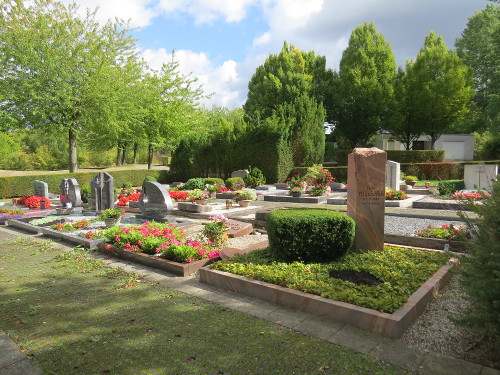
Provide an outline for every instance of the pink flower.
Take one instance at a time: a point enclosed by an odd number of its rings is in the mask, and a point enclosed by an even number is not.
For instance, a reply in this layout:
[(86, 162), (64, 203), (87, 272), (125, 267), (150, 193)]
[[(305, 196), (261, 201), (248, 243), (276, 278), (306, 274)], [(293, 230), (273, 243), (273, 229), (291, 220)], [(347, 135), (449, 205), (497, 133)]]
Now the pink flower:
[(444, 224), (443, 223), (442, 228), (449, 228), (449, 225)]
[(112, 245), (111, 244), (107, 244), (106, 246), (105, 244), (105, 249), (108, 250), (108, 251), (112, 249)]

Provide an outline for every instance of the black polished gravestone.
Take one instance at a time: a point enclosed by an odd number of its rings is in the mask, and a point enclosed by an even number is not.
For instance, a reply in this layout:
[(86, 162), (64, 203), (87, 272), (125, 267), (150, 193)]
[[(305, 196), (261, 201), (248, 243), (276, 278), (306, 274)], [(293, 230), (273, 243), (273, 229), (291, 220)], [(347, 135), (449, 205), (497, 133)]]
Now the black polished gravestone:
[(59, 188), (61, 206), (66, 207), (73, 207), (73, 208), (82, 206), (81, 195), (79, 185), (76, 179), (72, 178), (67, 178), (63, 179), (62, 178)]
[(139, 201), (139, 207), (144, 217), (155, 219), (165, 218), (174, 208), (170, 195), (164, 186), (157, 182), (149, 181), (145, 181), (143, 185)]
[(114, 207), (114, 179), (109, 173), (105, 172), (101, 172), (92, 179), (90, 183), (91, 187), (91, 196), (89, 200), (92, 210), (100, 211)]

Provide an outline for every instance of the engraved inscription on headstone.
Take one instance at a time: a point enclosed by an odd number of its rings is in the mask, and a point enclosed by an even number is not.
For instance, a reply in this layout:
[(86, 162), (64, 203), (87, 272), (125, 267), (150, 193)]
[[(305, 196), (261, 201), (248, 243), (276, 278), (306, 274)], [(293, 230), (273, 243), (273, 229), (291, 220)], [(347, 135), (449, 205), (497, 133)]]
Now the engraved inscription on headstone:
[(93, 209), (97, 211), (108, 209), (114, 207), (114, 179), (109, 173), (105, 172), (101, 172), (92, 179), (90, 184), (91, 186), (91, 199), (89, 200)]
[(36, 196), (48, 198), (49, 195), (48, 190), (48, 185), (46, 182), (38, 180), (35, 180), (34, 183), (34, 195)]
[(164, 186), (157, 182), (149, 181), (145, 181), (142, 187), (142, 190), (139, 201), (139, 207), (145, 216), (162, 217), (168, 215), (168, 212), (173, 210), (173, 204), (170, 196)]
[(356, 222), (356, 230), (354, 248), (358, 250), (366, 251), (371, 250), (382, 250), (384, 246), (384, 231), (386, 166), (386, 153), (376, 148), (357, 148), (349, 155), (348, 162), (348, 175), (347, 214)]

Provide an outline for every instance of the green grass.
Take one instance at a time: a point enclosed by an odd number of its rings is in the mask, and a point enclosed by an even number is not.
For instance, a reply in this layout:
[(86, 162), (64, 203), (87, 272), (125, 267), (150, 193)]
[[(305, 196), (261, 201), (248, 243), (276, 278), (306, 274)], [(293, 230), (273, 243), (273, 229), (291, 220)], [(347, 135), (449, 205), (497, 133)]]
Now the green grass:
[(360, 354), (259, 319), (152, 284), (119, 269), (110, 268), (80, 249), (68, 254), (52, 248), (48, 241), (42, 244), (28, 240), (0, 244), (0, 329), (8, 333), (46, 374), (285, 374), (403, 374), (402, 370), (376, 362)]
[[(384, 251), (373, 251), (362, 253), (350, 253), (331, 263), (307, 263), (300, 262), (286, 263), (274, 261), (269, 250), (255, 251), (243, 256), (239, 256), (216, 263), (211, 268), (236, 274), (336, 300), (389, 313), (394, 312), (406, 302), (410, 295), (416, 291), (427, 279), (449, 260), (450, 255), (445, 253), (433, 252), (391, 247), (387, 246)], [(366, 271), (380, 279), (383, 283), (375, 286), (359, 285), (352, 282), (332, 278), (328, 275), (330, 270), (345, 270)]]

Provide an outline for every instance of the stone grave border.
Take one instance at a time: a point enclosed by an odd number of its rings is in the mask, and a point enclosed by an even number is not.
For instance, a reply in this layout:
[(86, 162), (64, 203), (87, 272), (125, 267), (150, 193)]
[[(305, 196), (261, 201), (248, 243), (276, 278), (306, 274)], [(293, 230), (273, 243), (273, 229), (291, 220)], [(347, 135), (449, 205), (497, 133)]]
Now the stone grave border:
[(264, 195), (264, 201), (273, 202), (281, 202), (300, 203), (304, 203), (317, 204), (326, 203), (328, 198), (327, 196), (305, 196), (303, 195), (299, 197), (295, 197), (288, 195)]
[(177, 276), (187, 277), (197, 272), (200, 268), (208, 265), (218, 260), (220, 258), (207, 258), (191, 263), (181, 263), (170, 261), (166, 259), (142, 253), (137, 253), (123, 250), (112, 246), (110, 250), (106, 250), (106, 243), (100, 242), (97, 246), (97, 250), (102, 253), (108, 255), (113, 255), (121, 259), (128, 260), (143, 265), (171, 273)]
[(445, 265), (436, 272), (416, 291), (412, 294), (404, 305), (392, 314), (380, 312), (375, 310), (329, 299), (264, 282), (250, 279), (237, 275), (204, 267), (200, 269), (200, 281), (217, 287), (274, 303), (281, 306), (306, 312), (324, 318), (333, 320), (390, 338), (400, 338), (404, 332), (423, 312), (427, 303), (431, 301), (437, 293), (451, 278), (450, 270), (454, 265)]
[[(385, 200), (384, 207), (414, 207), (414, 204), (418, 201), (426, 197), (423, 195), (416, 195), (403, 200)], [(327, 199), (327, 204), (336, 205), (347, 205), (347, 198), (338, 198), (332, 197)]]

